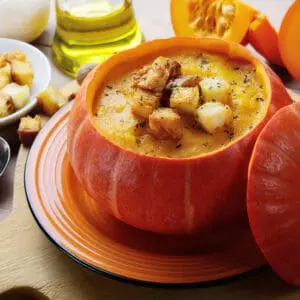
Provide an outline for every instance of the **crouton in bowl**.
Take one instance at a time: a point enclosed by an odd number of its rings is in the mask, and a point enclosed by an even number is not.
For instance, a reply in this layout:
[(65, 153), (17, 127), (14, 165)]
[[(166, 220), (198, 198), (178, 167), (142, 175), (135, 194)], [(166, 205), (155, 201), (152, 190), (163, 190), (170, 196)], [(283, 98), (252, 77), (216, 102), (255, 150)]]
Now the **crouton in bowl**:
[(46, 89), (50, 82), (51, 76), (51, 69), (48, 60), (42, 52), (36, 48), (26, 43), (12, 39), (0, 38), (0, 127), (7, 126), (19, 120), (21, 117), (26, 115), (36, 106), (37, 102), (36, 98), (39, 93)]

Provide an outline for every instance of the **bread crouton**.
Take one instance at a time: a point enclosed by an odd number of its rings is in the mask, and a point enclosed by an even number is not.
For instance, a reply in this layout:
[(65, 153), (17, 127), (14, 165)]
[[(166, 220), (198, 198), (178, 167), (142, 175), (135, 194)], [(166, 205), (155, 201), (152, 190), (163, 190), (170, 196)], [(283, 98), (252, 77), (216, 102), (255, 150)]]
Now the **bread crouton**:
[(10, 53), (6, 54), (5, 57), (7, 61), (12, 62), (13, 60), (17, 60), (22, 62), (26, 62), (27, 60), (26, 54), (18, 50), (15, 50)]
[(227, 127), (231, 125), (233, 121), (233, 115), (232, 111), (230, 107), (219, 102), (208, 102), (198, 108), (196, 112), (196, 119), (205, 131), (212, 134), (223, 130)]
[(173, 108), (177, 109), (184, 113), (189, 114), (194, 114), (196, 109), (199, 107), (200, 103), (200, 97), (199, 88), (197, 87), (188, 87), (186, 88), (176, 88), (172, 90), (172, 93), (170, 99), (170, 107)]
[(58, 89), (52, 86), (49, 86), (46, 90), (39, 94), (37, 97), (38, 102), (44, 114), (48, 116), (51, 116), (69, 101), (66, 99)]
[(166, 86), (168, 81), (171, 77), (178, 76), (178, 74), (181, 74), (181, 65), (177, 62), (168, 58), (163, 57), (159, 57), (153, 62), (151, 67), (145, 67), (135, 74), (134, 79), (133, 86), (142, 89), (154, 92), (162, 92)]
[(186, 76), (182, 76), (175, 78), (168, 83), (167, 88), (170, 89), (180, 87), (195, 87), (199, 85), (201, 79), (199, 76), (195, 75), (184, 75)]
[(160, 95), (156, 95), (156, 94), (141, 90), (138, 89), (137, 88), (132, 96), (131, 108), (133, 113), (143, 118), (148, 118), (157, 107), (158, 109), (160, 102)]
[(34, 74), (32, 66), (30, 62), (26, 61), (25, 62), (18, 60), (12, 60), (11, 62), (12, 74), (12, 78), (15, 83), (22, 85), (27, 85), (30, 87), (32, 86)]
[(229, 83), (222, 79), (211, 78), (207, 77), (202, 80), (200, 84), (202, 94), (204, 102), (220, 102), (226, 104), (228, 104), (230, 99), (230, 87)]
[(2, 95), (0, 93), (0, 118), (6, 117), (7, 116), (11, 114), (15, 111), (15, 108), (11, 97), (10, 96)]
[(161, 139), (171, 139), (178, 140), (182, 138), (183, 134), (183, 124), (180, 115), (172, 109), (168, 108), (159, 108), (152, 113), (149, 118), (149, 127), (150, 131), (156, 138)]
[(26, 146), (30, 146), (33, 142), (40, 130), (42, 126), (42, 124), (40, 116), (36, 115), (33, 119), (31, 116), (22, 117), (19, 125), (18, 132), (19, 139), (22, 144)]
[(26, 85), (22, 86), (15, 83), (11, 83), (7, 85), (1, 90), (1, 92), (2, 94), (11, 97), (13, 102), (16, 109), (20, 109), (24, 107), (28, 102), (30, 97), (30, 90), (28, 86)]

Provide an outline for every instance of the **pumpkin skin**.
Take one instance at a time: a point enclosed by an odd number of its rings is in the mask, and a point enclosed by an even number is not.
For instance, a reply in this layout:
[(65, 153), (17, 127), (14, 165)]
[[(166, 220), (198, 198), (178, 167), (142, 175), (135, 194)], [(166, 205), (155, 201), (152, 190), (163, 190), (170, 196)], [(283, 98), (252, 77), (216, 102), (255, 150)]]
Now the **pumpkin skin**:
[(277, 32), (268, 19), (265, 15), (261, 15), (256, 18), (251, 24), (248, 31), (246, 39), (255, 49), (259, 53), (267, 59), (271, 63), (276, 65), (283, 66), (283, 64), (279, 50), (279, 38)]
[[(145, 43), (134, 49), (122, 52), (109, 59), (90, 73), (84, 82), (76, 99), (70, 115), (68, 130), (68, 156), (75, 173), (81, 183), (91, 197), (97, 200), (97, 209), (104, 209), (123, 222), (140, 229), (161, 233), (184, 233), (210, 229), (236, 221), (241, 218), (246, 218), (246, 206), (245, 202), (247, 175), (247, 169), (254, 143), (259, 133), (272, 115), (280, 108), (292, 102), (279, 78), (266, 66), (252, 56), (248, 50), (237, 44), (228, 42), (218, 39), (201, 39), (177, 37), (172, 39), (158, 40)], [(243, 137), (236, 140), (221, 150), (197, 157), (178, 159), (147, 157), (121, 148), (104, 137), (95, 125), (93, 119), (93, 103), (98, 94), (108, 81), (114, 78), (116, 69), (118, 74), (126, 72), (142, 65), (160, 55), (166, 55), (186, 50), (195, 50), (226, 55), (232, 58), (250, 61), (256, 66), (257, 73), (264, 81), (266, 90), (270, 96), (265, 117), (256, 127)]]
[(300, 71), (299, 54), (300, 32), (299, 26), (300, 12), (300, 1), (296, 0), (291, 6), (284, 17), (281, 26), (279, 33), (279, 48), (282, 60), (285, 66), (293, 77), (298, 81), (300, 81)]
[(299, 137), (300, 127), (300, 103), (296, 103), (283, 108), (277, 112), (263, 130), (257, 140), (253, 153), (249, 167), (249, 177), (247, 193), (247, 204), (249, 219), (252, 231), (258, 246), (273, 269), (278, 275), (288, 283), (300, 286), (300, 261), (299, 254), (300, 250), (299, 237), (299, 228), (300, 222), (299, 218), (300, 206), (299, 182), (300, 170), (300, 141)]

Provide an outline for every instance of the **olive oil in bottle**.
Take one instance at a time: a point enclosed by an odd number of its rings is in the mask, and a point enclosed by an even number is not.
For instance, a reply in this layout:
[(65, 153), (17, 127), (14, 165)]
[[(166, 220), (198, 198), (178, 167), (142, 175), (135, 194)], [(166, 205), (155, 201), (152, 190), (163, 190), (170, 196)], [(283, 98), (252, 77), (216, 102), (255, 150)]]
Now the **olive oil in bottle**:
[(54, 60), (59, 68), (68, 75), (74, 77), (80, 67), (84, 64), (91, 62), (99, 63), (114, 54), (123, 50), (135, 47), (143, 41), (143, 35), (136, 21), (131, 0), (56, 0), (57, 27), (55, 37), (52, 48)]

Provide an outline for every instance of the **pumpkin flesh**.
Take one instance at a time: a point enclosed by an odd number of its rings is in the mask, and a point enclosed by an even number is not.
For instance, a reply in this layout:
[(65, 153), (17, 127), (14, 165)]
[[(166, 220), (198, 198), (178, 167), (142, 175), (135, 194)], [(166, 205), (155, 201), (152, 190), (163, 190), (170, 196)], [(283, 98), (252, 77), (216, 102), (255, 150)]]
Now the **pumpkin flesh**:
[(283, 66), (283, 62), (282, 62), (279, 50), (279, 39), (278, 34), (274, 27), (273, 27), (268, 19), (265, 15), (261, 15), (254, 20), (251, 24), (248, 31), (247, 36), (247, 40), (255, 49), (259, 53), (272, 63), (276, 65)]
[(227, 1), (221, 0), (171, 0), (171, 17), (174, 31), (177, 36), (185, 36), (206, 37), (221, 38), (225, 40), (241, 43), (246, 35), (250, 24), (257, 14), (259, 12), (252, 7), (240, 1), (232, 0)]
[[(230, 224), (245, 217), (245, 201), (247, 169), (254, 143), (259, 133), (271, 116), (281, 107), (290, 103), (291, 101), (282, 83), (274, 73), (251, 55), (246, 49), (236, 44), (220, 40), (184, 38), (177, 37), (165, 40), (158, 40), (146, 43), (134, 49), (117, 54), (92, 72), (84, 82), (74, 104), (70, 117), (68, 131), (68, 153), (71, 164), (77, 177), (86, 190), (99, 204), (98, 209), (104, 209), (117, 218), (134, 227), (159, 233), (182, 233), (205, 230)], [(173, 158), (151, 157), (127, 150), (117, 145), (104, 136), (98, 127), (93, 115), (96, 102), (107, 84), (115, 79), (117, 74), (123, 74), (148, 63), (160, 55), (169, 56), (175, 53), (195, 51), (210, 52), (237, 60), (245, 60), (252, 63), (256, 68), (257, 77), (262, 81), (266, 95), (266, 112), (264, 118), (248, 133), (232, 142), (228, 146), (205, 155), (185, 158)]]

